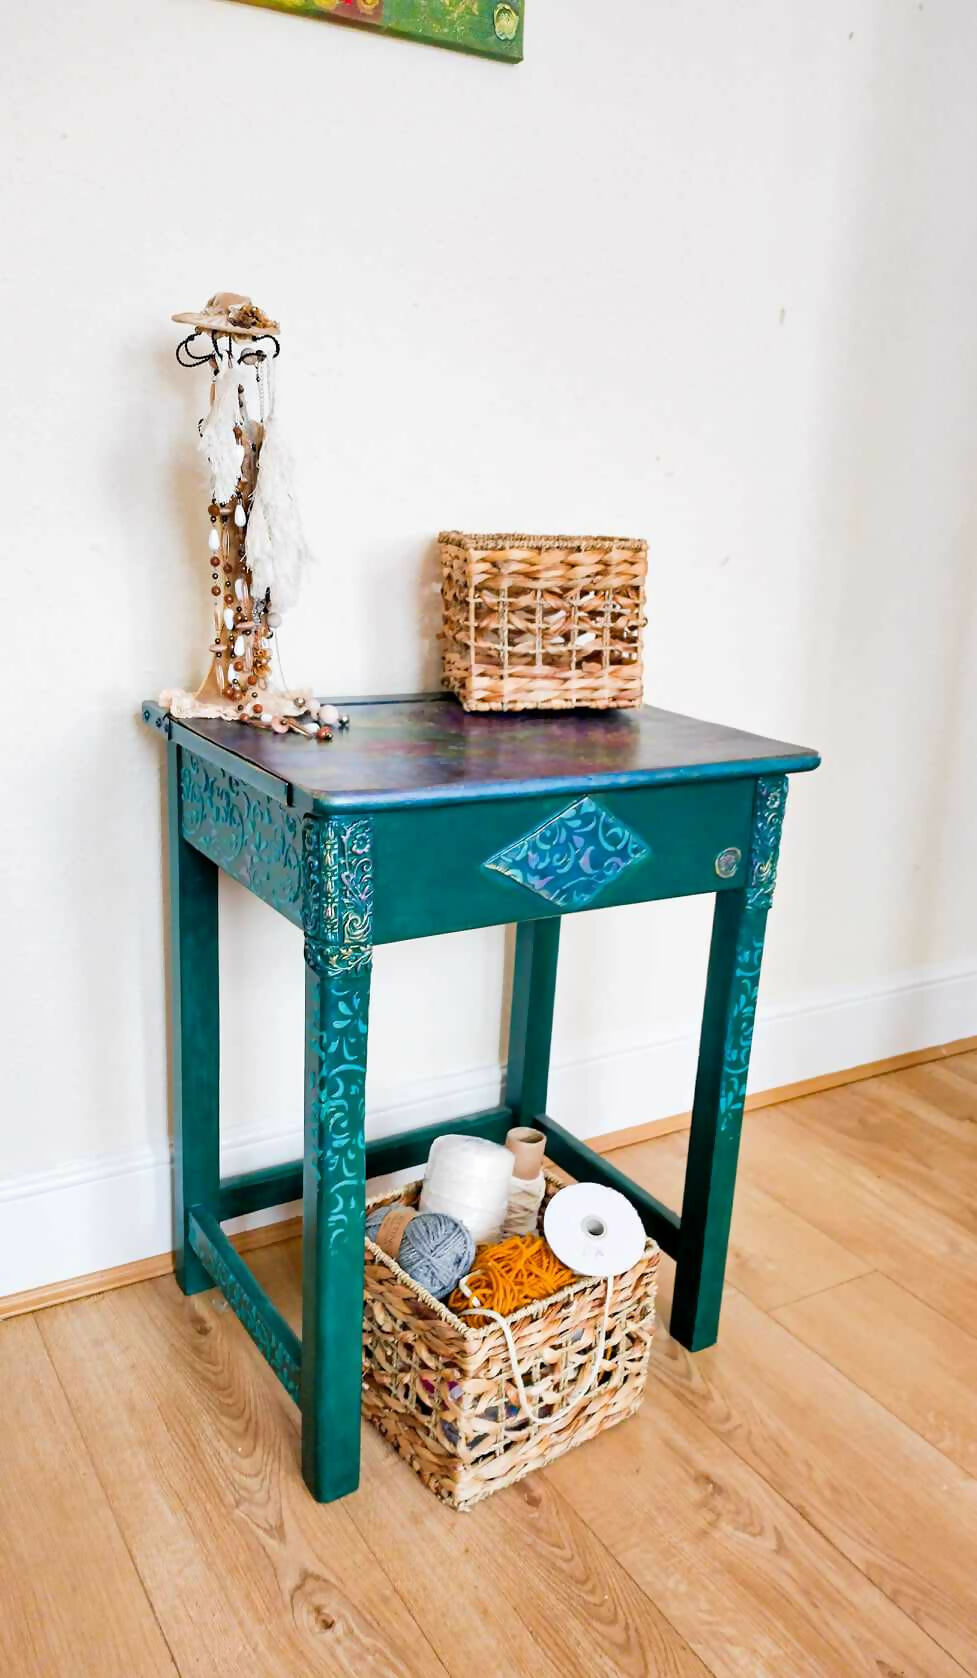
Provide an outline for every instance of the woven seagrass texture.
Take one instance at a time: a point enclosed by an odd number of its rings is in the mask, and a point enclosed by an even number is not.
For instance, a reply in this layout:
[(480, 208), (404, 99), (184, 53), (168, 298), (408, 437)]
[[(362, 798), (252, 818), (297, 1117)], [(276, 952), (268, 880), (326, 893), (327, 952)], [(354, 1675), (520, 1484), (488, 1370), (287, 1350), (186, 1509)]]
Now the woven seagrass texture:
[(642, 704), (643, 682), (642, 643), (648, 546), (644, 541), (601, 537), (483, 535), (443, 532), (440, 537), (443, 610), (443, 685), (455, 693), (467, 711), (588, 708), (630, 708)]
[[(654, 1327), (659, 1248), (649, 1239), (641, 1260), (623, 1276), (615, 1278), (603, 1356), (595, 1385), (587, 1392), (605, 1308), (607, 1282), (582, 1278), (549, 1299), (524, 1308), (507, 1318), (535, 1422), (521, 1410), (506, 1341), (497, 1322), (477, 1328), (432, 1298), (371, 1242), (366, 1242), (364, 1329), (363, 1413), (395, 1447), (425, 1483), (441, 1499), (462, 1511), (634, 1413), (643, 1398)], [(375, 1206), (399, 1198), (416, 1201), (419, 1183), (372, 1202)], [(547, 1171), (547, 1199), (568, 1180)]]

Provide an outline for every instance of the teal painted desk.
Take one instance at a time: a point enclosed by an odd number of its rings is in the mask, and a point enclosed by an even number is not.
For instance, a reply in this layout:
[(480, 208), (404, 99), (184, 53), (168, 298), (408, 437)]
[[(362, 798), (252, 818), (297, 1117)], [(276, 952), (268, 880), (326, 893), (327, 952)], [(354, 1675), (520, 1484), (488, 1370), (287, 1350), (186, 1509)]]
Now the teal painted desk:
[[(147, 703), (142, 718), (167, 738), (177, 1275), (186, 1294), (217, 1285), (302, 1411), (302, 1470), (313, 1496), (328, 1502), (358, 1486), (365, 1177), (421, 1164), (436, 1135), (459, 1130), (501, 1141), (513, 1122), (540, 1126), (552, 1160), (576, 1176), (621, 1188), (637, 1206), (649, 1233), (677, 1262), (671, 1334), (695, 1351), (716, 1340), (766, 917), (773, 894), (788, 775), (817, 767), (816, 752), (660, 711), (467, 716), (450, 697), (426, 697), (353, 703), (351, 728), (326, 746), (219, 722), (180, 723)], [(560, 1127), (545, 1111), (561, 916), (698, 892), (716, 899), (685, 1189), (680, 1213), (665, 1206)], [(372, 953), (378, 944), (510, 922), (518, 925), (505, 1104), (377, 1143), (364, 1142), (364, 1101)], [(223, 870), (303, 930), (306, 942), (304, 1158), (276, 1168), (221, 1180), (219, 1164), (219, 1046), (218, 870)], [(303, 1197), (303, 1317), (301, 1341), (279, 1315), (221, 1229), (223, 1220)]]

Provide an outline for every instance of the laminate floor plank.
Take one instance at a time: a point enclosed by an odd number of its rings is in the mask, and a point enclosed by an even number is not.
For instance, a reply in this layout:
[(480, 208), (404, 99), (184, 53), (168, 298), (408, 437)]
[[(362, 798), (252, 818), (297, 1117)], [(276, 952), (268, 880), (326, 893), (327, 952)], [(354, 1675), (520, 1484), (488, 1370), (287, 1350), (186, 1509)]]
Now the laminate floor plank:
[(0, 1326), (0, 1672), (12, 1678), (64, 1678), (91, 1673), (108, 1678), (177, 1678), (177, 1669), (91, 1461), (34, 1318), (24, 1317)]
[[(807, 1221), (798, 1212), (765, 1193), (744, 1174), (738, 1182), (732, 1222), (727, 1271), (728, 1280), (761, 1307), (768, 1310), (868, 1272), (868, 1263)], [(675, 1209), (680, 1210), (688, 1147), (688, 1132), (675, 1132), (663, 1138), (634, 1145), (614, 1152), (613, 1163)]]
[[(363, 1540), (381, 1558), (396, 1587), (450, 1673), (458, 1678), (510, 1678), (523, 1672), (537, 1678), (708, 1678), (708, 1669), (568, 1503), (551, 1486), (545, 1472), (497, 1494), (463, 1514), (442, 1505), (372, 1427), (364, 1426), (361, 1489), (344, 1505)], [(255, 1273), (287, 1317), (297, 1326), (301, 1308), (300, 1248), (297, 1241), (253, 1256)]]
[(902, 1420), (972, 1477), (977, 1477), (977, 1341), (880, 1273), (872, 1273), (771, 1313), (777, 1321)]
[[(841, 1158), (883, 1178), (888, 1186), (901, 1187), (943, 1216), (955, 1222), (971, 1236), (977, 1237), (977, 1151), (969, 1137), (957, 1139), (920, 1120), (918, 1113), (903, 1112), (895, 1100), (858, 1084), (832, 1094), (837, 1100), (818, 1093), (797, 1103), (790, 1117), (804, 1126), (810, 1136), (822, 1139)], [(760, 1117), (759, 1127), (778, 1121)]]
[(743, 1129), (740, 1182), (755, 1184), (863, 1260), (868, 1268), (882, 1271), (911, 1293), (969, 1332), (977, 1318), (977, 1237), (965, 1230), (960, 1222), (924, 1202), (905, 1185), (886, 1176), (883, 1159), (877, 1169), (835, 1145), (830, 1135), (807, 1124), (803, 1111), (811, 1097), (779, 1108), (770, 1108), (749, 1119)]
[(965, 1079), (972, 1083), (977, 1083), (977, 1050), (970, 1050), (948, 1058), (944, 1062), (932, 1064), (942, 1064), (948, 1069), (952, 1069), (954, 1076), (959, 1079)]
[(431, 1678), (445, 1670), (405, 1608), (388, 1577), (361, 1538), (344, 1503), (320, 1507), (309, 1498), (298, 1471), (298, 1412), (216, 1291), (185, 1300), (171, 1277), (47, 1311), (37, 1319), (183, 1678), (289, 1678), (341, 1674), (354, 1678)]
[[(546, 1475), (667, 1614), (717, 1678), (852, 1678), (862, 1674), (898, 1674), (900, 1678), (960, 1678), (960, 1667), (794, 1506), (693, 1411), (671, 1381), (657, 1380), (634, 1421), (601, 1436), (575, 1458), (573, 1452), (547, 1468)], [(670, 1355), (662, 1350), (656, 1362), (668, 1364)]]
[(870, 1079), (871, 1092), (896, 1110), (907, 1112), (939, 1130), (962, 1146), (971, 1149), (977, 1148), (977, 1053), (928, 1064), (916, 1068), (891, 1084), (884, 1078)]
[(925, 1634), (970, 1673), (977, 1673), (977, 1483), (852, 1381), (731, 1287), (724, 1297), (719, 1346), (693, 1356), (664, 1335), (657, 1340), (652, 1362), (659, 1381), (788, 1502)]
[[(659, 1329), (646, 1401), (638, 1416), (462, 1516), (440, 1505), (373, 1429), (364, 1428), (362, 1489), (338, 1505), (316, 1506), (299, 1477), (297, 1411), (216, 1292), (185, 1300), (167, 1277), (0, 1324), (0, 1674), (26, 1678), (474, 1678), (956, 1678), (977, 1672), (977, 1313), (976, 1051), (753, 1113), (746, 1122), (720, 1345), (692, 1358)], [(678, 1205), (688, 1138), (678, 1133), (616, 1152), (614, 1163)], [(255, 1252), (249, 1261), (293, 1319), (299, 1304), (295, 1240)], [(673, 1265), (663, 1263), (662, 1320), (667, 1323)]]

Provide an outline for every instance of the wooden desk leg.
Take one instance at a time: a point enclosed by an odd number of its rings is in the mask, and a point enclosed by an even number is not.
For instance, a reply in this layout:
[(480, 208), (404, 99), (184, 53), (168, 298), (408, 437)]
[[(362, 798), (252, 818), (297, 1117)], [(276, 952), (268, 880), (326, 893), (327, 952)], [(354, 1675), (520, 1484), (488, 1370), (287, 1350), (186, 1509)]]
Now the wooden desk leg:
[(213, 1287), (213, 1282), (190, 1247), (187, 1232), (187, 1211), (198, 1203), (216, 1211), (219, 1191), (219, 990), (217, 866), (188, 843), (182, 836), (180, 770), (181, 747), (171, 741), (168, 745), (168, 847), (170, 922), (171, 1075), (174, 1155), (174, 1241), (176, 1277), (183, 1291), (189, 1295)]
[(535, 1117), (546, 1112), (552, 1029), (561, 919), (557, 918), (522, 923), (517, 926), (505, 1100), (520, 1123), (530, 1124)]
[(676, 1274), (670, 1332), (681, 1344), (696, 1352), (717, 1340), (741, 1129), (767, 915), (772, 900), (787, 786), (785, 776), (758, 780), (746, 889), (717, 895), (676, 1264)]
[(310, 822), (306, 824), (304, 863), (306, 874), (304, 913), (306, 934), (305, 1094), (302, 1352), (301, 1371), (302, 1469), (314, 1498), (325, 1503), (355, 1491), (359, 1481), (365, 1212), (365, 1086), (372, 959), (372, 871), (369, 822)]

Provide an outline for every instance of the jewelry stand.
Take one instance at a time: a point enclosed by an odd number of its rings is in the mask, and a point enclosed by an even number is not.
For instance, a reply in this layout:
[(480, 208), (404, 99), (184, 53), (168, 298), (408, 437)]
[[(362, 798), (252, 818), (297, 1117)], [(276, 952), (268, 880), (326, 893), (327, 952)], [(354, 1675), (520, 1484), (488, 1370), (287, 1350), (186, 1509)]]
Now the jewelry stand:
[[(214, 615), (214, 633), (209, 647), (211, 668), (196, 691), (169, 690), (160, 696), (160, 704), (176, 718), (220, 718), (283, 733), (292, 731), (323, 740), (332, 739), (332, 726), (346, 722), (332, 706), (320, 707), (308, 692), (275, 687), (272, 678), (272, 642), (282, 619), (273, 599), (274, 586), (257, 592), (248, 558), (248, 529), (256, 494), (267, 421), (271, 411), (268, 373), (280, 350), (278, 323), (269, 319), (248, 298), (227, 292), (215, 294), (202, 312), (173, 315), (173, 320), (195, 328), (179, 345), (175, 354), (181, 367), (209, 366), (212, 374), (210, 405), (214, 408), (220, 378), (227, 379), (235, 366), (242, 371), (226, 442), (242, 453), (234, 491), (221, 500), (215, 489), (209, 507), (211, 526), (207, 555)], [(248, 414), (243, 371), (253, 372), (259, 417)]]

